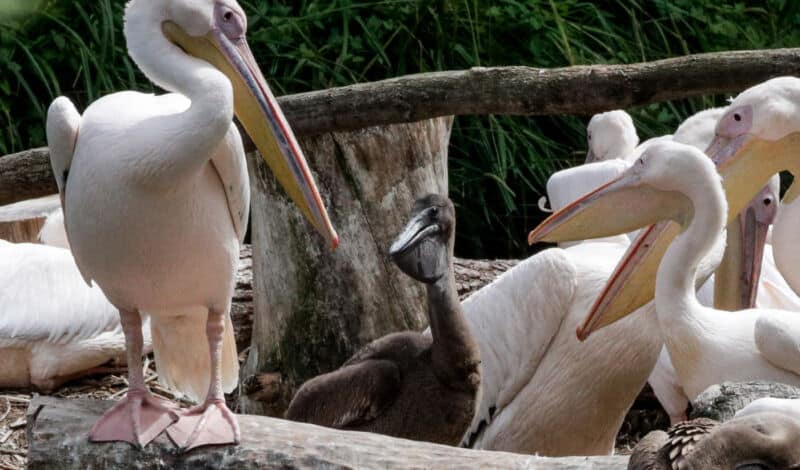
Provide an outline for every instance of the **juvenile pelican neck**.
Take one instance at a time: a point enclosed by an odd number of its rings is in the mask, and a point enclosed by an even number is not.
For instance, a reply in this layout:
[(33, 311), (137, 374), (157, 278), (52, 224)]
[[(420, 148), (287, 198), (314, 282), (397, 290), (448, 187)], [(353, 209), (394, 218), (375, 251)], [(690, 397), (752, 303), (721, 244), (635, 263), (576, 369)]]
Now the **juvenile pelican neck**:
[(466, 382), (467, 387), (475, 387), (479, 384), (469, 384), (469, 375), (476, 371), (479, 363), (479, 349), (468, 324), (462, 313), (461, 304), (458, 298), (452, 261), (452, 249), (448, 257), (448, 272), (435, 282), (427, 285), (428, 314), (432, 337), (432, 362), (437, 375), (446, 383), (458, 387)]
[(669, 317), (676, 315), (683, 319), (695, 314), (701, 306), (695, 294), (695, 282), (700, 261), (712, 250), (726, 223), (727, 205), (717, 174), (704, 175), (700, 171), (692, 176), (701, 176), (700, 181), (692, 181), (699, 179), (687, 176), (684, 187), (679, 191), (691, 200), (693, 213), (687, 227), (672, 243), (664, 254), (657, 273), (655, 295), (655, 302), (657, 313), (662, 325), (669, 323)]

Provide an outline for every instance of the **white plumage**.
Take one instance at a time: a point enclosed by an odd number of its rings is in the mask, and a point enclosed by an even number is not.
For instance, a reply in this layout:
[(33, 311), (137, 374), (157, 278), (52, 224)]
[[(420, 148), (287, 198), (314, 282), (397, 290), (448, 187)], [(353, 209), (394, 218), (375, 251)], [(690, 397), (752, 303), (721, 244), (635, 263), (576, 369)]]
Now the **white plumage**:
[[(15, 244), (0, 240), (0, 282), (4, 287), (0, 293), (0, 387), (23, 387), (32, 386), (49, 392), (65, 381), (79, 377), (90, 369), (113, 359), (125, 362), (125, 343), (116, 308), (111, 305), (97, 286), (90, 287), (85, 284), (69, 251), (58, 246), (64, 244), (65, 238), (59, 210), (48, 216), (40, 236), (43, 242), (57, 246), (49, 246), (27, 243)], [(149, 324), (145, 324), (144, 345), (145, 352), (150, 350)]]
[[(586, 313), (628, 245), (627, 237), (610, 237), (608, 241), (591, 240), (563, 249), (550, 249), (528, 258), (464, 301), (464, 313), (480, 345), (483, 369), (483, 390), (478, 412), (464, 441), (474, 448), (554, 455), (596, 455), (612, 453), (616, 435), (627, 411), (643, 385), (655, 362), (662, 343), (660, 335), (653, 326), (656, 321), (652, 304), (645, 305), (636, 317), (619, 322), (581, 344), (576, 337), (575, 328)], [(553, 175), (557, 184), (547, 184), (555, 209), (620, 174), (628, 165), (614, 160), (583, 165)], [(704, 272), (707, 276), (722, 256), (724, 239)], [(586, 357), (597, 358), (590, 368), (582, 362)]]
[[(246, 16), (235, 0), (133, 0), (126, 6), (124, 31), (130, 56), (151, 82), (173, 93), (158, 96), (128, 91), (111, 94), (93, 102), (81, 116), (66, 97), (56, 98), (48, 111), (47, 134), (52, 164), (64, 208), (66, 232), (78, 267), (87, 283), (96, 282), (121, 314), (129, 359), (129, 392), (124, 399), (104, 414), (90, 433), (91, 441), (126, 441), (143, 447), (167, 427), (172, 439), (183, 448), (239, 442), (240, 432), (236, 419), (225, 403), (223, 393), (233, 390), (238, 380), (238, 364), (229, 312), (240, 245), (245, 234), (249, 212), (249, 181), (241, 138), (232, 120), (235, 111), (278, 180), (309, 220), (335, 247), (338, 241), (302, 153), (245, 40)], [(156, 367), (163, 382), (203, 403), (178, 417), (173, 409), (149, 394), (141, 373), (139, 328), (143, 311), (151, 316)]]

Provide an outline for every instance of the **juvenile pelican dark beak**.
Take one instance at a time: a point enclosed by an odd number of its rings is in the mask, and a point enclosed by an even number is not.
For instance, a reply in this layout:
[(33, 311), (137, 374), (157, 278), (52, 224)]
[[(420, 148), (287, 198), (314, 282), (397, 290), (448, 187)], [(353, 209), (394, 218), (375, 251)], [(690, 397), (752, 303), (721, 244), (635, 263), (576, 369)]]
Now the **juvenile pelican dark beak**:
[(226, 75), (232, 84), (234, 92), (234, 111), (278, 181), (305, 216), (335, 249), (338, 244), (338, 237), (331, 223), (301, 149), (277, 102), (265, 80), (250, 50), (245, 38), (243, 28), (240, 36), (231, 38), (230, 30), (219, 24), (204, 36), (190, 36), (175, 23), (168, 21), (163, 23), (162, 30), (167, 38), (193, 56), (206, 60)]

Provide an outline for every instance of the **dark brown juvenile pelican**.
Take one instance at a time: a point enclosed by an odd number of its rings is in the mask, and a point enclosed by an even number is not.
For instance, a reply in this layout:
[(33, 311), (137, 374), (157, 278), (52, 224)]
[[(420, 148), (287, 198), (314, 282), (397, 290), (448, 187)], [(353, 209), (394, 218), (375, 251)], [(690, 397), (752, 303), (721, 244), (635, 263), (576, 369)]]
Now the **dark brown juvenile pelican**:
[(390, 334), (370, 343), (346, 362), (340, 369), (311, 379), (302, 386), (290, 404), (287, 413), (288, 419), (337, 428), (372, 432), (410, 439), (455, 445), (461, 441), (475, 413), (481, 377), (479, 348), (463, 315), (456, 291), (452, 261), (455, 229), (455, 210), (449, 199), (438, 195), (428, 195), (416, 201), (411, 219), (390, 248), (391, 257), (404, 273), (427, 285), (428, 314), (432, 335), (409, 331)]
[(668, 432), (658, 431), (651, 432), (635, 447), (629, 463), (629, 470), (672, 470), (695, 469), (721, 470), (725, 469), (772, 470), (800, 469), (800, 421), (779, 413), (765, 412), (733, 419), (721, 424), (711, 420), (703, 419), (680, 423), (670, 428)]

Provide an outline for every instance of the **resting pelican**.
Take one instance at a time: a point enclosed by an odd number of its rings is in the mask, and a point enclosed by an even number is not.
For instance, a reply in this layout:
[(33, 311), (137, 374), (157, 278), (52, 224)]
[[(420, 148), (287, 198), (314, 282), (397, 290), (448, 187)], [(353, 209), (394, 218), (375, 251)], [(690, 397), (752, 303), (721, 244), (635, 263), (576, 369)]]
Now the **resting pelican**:
[(391, 258), (403, 272), (427, 286), (427, 311), (432, 334), (409, 331), (393, 333), (372, 341), (353, 356), (340, 368), (307, 381), (297, 392), (285, 413), (288, 419), (338, 428), (367, 431), (398, 437), (457, 446), (474, 416), (480, 388), (481, 374), (479, 348), (463, 315), (456, 289), (453, 266), (453, 253), (456, 223), (454, 206), (448, 198), (430, 193), (415, 202), (410, 219), (389, 250)]
[[(58, 246), (63, 240), (58, 218), (61, 211), (48, 216), (40, 235), (42, 241), (52, 246), (28, 243), (15, 244), (0, 240), (0, 310), (0, 387), (32, 387), (45, 392), (52, 391), (67, 381), (90, 373), (93, 368), (112, 360), (124, 360), (125, 344), (117, 311), (106, 299), (99, 287), (90, 287), (85, 284), (69, 251)], [(143, 349), (147, 353), (151, 348), (149, 322), (145, 322)]]
[[(610, 204), (630, 204), (651, 209), (631, 215), (629, 222), (637, 228), (669, 218), (681, 223), (683, 230), (669, 247), (658, 268), (655, 293), (655, 302), (659, 325), (680, 381), (688, 396), (694, 397), (711, 385), (727, 381), (769, 380), (800, 386), (800, 376), (795, 369), (786, 369), (783, 356), (757, 346), (756, 324), (765, 319), (787, 321), (793, 313), (775, 310), (755, 309), (740, 311), (733, 315), (702, 306), (698, 302), (693, 289), (699, 261), (714, 245), (727, 222), (727, 205), (723, 188), (712, 162), (696, 148), (673, 142), (663, 142), (652, 146), (623, 176), (579, 200), (564, 210), (555, 214), (531, 235), (535, 239), (557, 230), (559, 224), (585, 212), (592, 213), (591, 206), (605, 207)], [(792, 334), (800, 335), (800, 321), (793, 326)]]
[(639, 138), (630, 115), (625, 110), (615, 110), (606, 112), (595, 114), (587, 125), (587, 135), (588, 151), (586, 156), (585, 163), (589, 163), (614, 159), (620, 159), (625, 160), (633, 151), (639, 143)]
[[(607, 455), (613, 451), (615, 439), (626, 413), (644, 384), (656, 360), (662, 341), (657, 329), (647, 327), (656, 323), (652, 305), (644, 306), (638, 320), (621, 324), (583, 346), (574, 336), (574, 327), (583, 317), (627, 246), (628, 242), (589, 240), (575, 246), (545, 250), (525, 260), (463, 302), (464, 314), (480, 346), (483, 370), (482, 398), (464, 445), (476, 448), (551, 455)], [(595, 185), (620, 174), (628, 165), (606, 160), (559, 172), (563, 201), (568, 202), (583, 193), (579, 188), (581, 183), (592, 180)], [(721, 258), (724, 245), (722, 240), (714, 257), (710, 257), (703, 274), (707, 277)], [(596, 366), (604, 371), (602, 375), (580, 362), (586, 353), (597, 358)], [(559, 209), (560, 197), (552, 193), (554, 209)]]
[[(240, 433), (235, 417), (225, 405), (223, 393), (236, 387), (238, 366), (229, 313), (240, 243), (246, 231), (249, 208), (248, 178), (241, 138), (232, 121), (235, 112), (279, 181), (307, 217), (335, 248), (338, 241), (301, 151), (246, 43), (246, 16), (235, 0), (133, 0), (126, 6), (124, 31), (130, 56), (151, 82), (173, 93), (157, 96), (128, 91), (112, 94), (95, 101), (81, 117), (67, 97), (56, 98), (48, 111), (47, 132), (53, 169), (62, 200), (68, 237), (78, 266), (86, 282), (95, 281), (120, 313), (130, 367), (128, 395), (97, 422), (89, 435), (92, 441), (126, 441), (143, 447), (165, 429), (183, 450), (203, 445), (239, 442)], [(142, 340), (140, 311), (151, 315), (154, 351), (159, 375), (169, 384), (193, 398), (205, 398), (199, 406), (179, 414), (168, 404), (152, 396), (143, 382), (141, 356)]]

